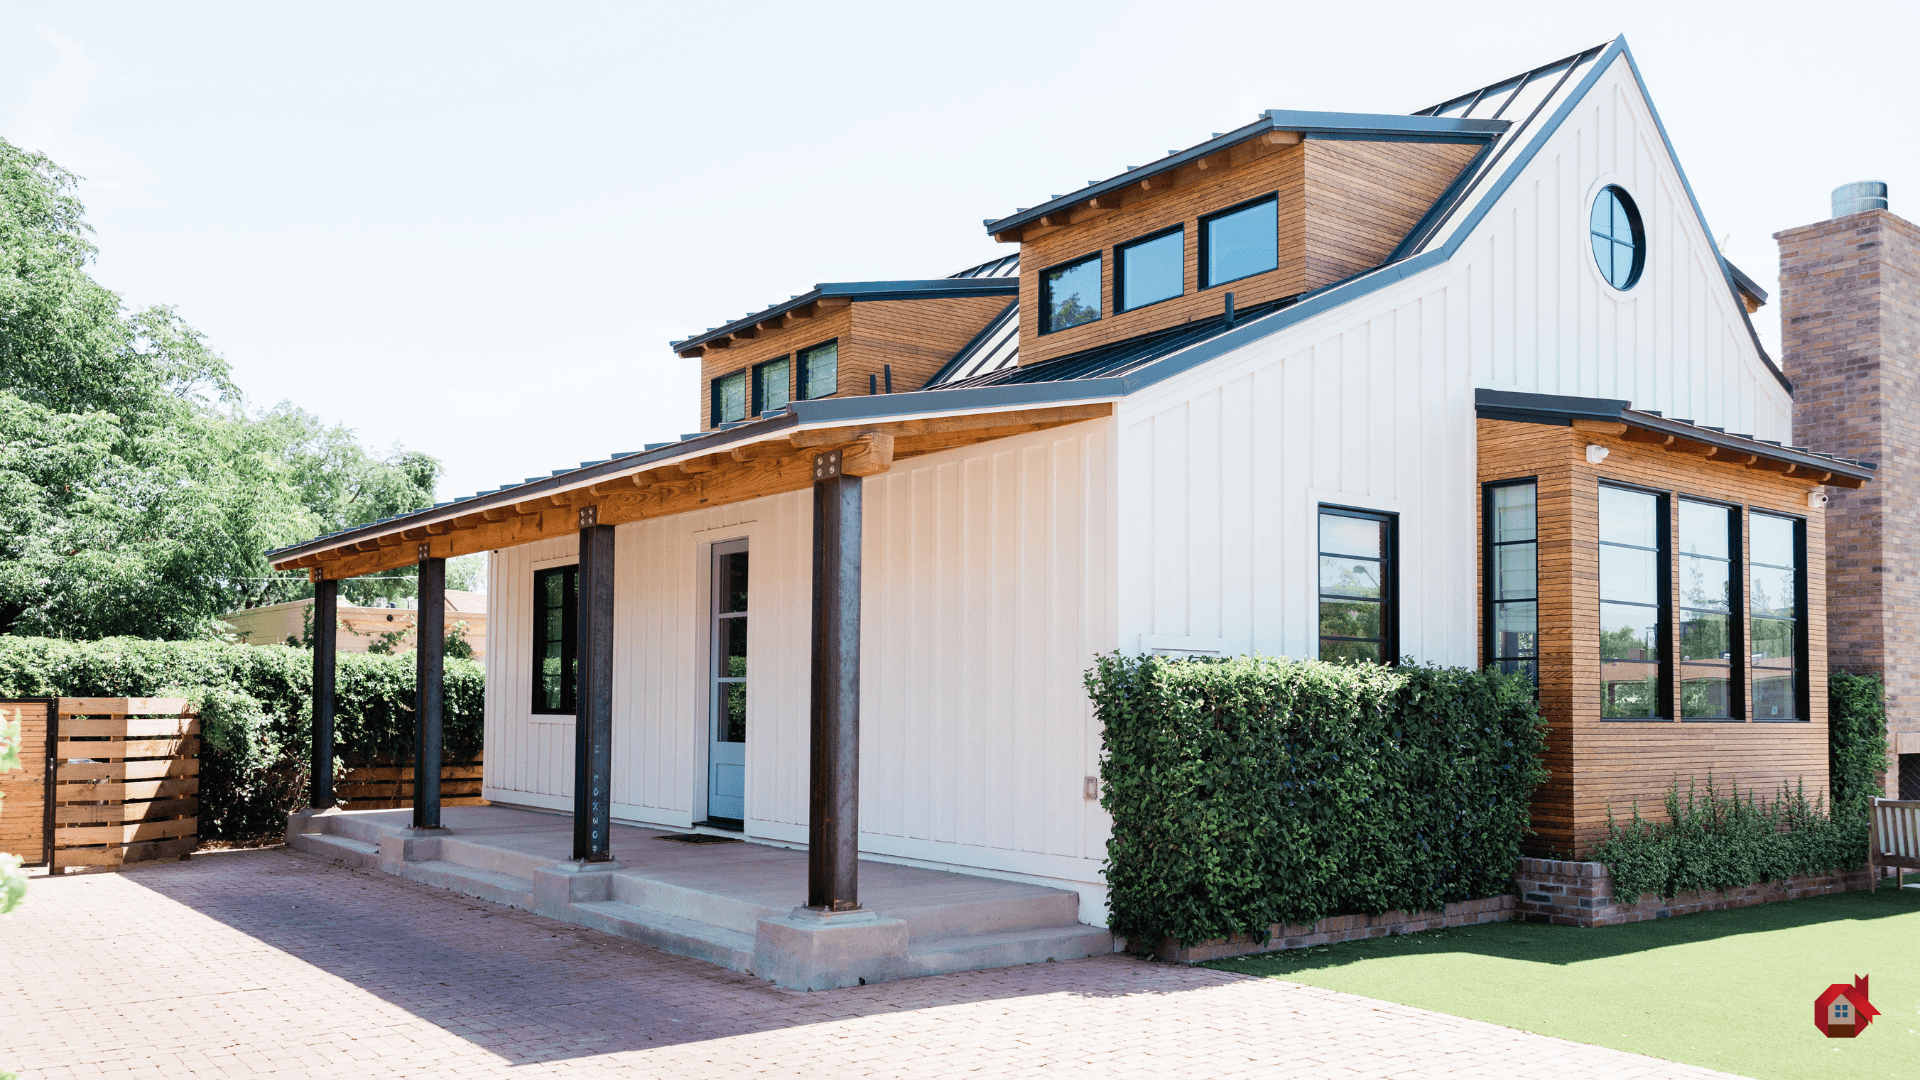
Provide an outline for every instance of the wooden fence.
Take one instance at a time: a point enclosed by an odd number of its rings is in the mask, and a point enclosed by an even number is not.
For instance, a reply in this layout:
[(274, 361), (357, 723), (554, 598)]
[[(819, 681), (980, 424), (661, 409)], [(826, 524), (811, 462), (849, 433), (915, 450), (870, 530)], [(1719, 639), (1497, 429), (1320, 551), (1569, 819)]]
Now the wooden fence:
[(198, 844), (199, 724), (184, 699), (60, 698), (56, 713), (51, 854), (54, 866), (117, 866), (131, 862), (189, 855)]
[[(336, 795), (345, 810), (405, 808), (413, 805), (413, 769), (410, 763), (383, 760), (357, 763), (349, 760), (344, 777), (336, 786)], [(441, 806), (484, 805), (486, 801), (481, 797), (482, 762), (477, 759), (471, 762), (443, 763), (441, 777)]]
[(0, 773), (0, 852), (19, 855), (30, 865), (45, 865), (51, 852), (48, 837), (50, 818), (48, 812), (46, 771), (51, 759), (47, 742), (49, 720), (55, 709), (55, 698), (0, 700), (0, 727), (18, 720), (22, 739), (19, 756), (22, 769)]

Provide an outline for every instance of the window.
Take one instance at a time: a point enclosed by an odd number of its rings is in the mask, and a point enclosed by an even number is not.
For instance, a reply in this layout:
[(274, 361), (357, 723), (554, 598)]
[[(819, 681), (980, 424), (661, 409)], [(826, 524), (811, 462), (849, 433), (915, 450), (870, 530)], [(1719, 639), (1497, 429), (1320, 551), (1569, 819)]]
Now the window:
[(1757, 720), (1805, 720), (1805, 662), (1802, 628), (1805, 608), (1805, 584), (1802, 571), (1805, 550), (1804, 523), (1794, 518), (1758, 512), (1750, 514), (1751, 558), (1751, 641), (1753, 668), (1753, 717)]
[(1116, 306), (1119, 311), (1127, 311), (1182, 295), (1184, 291), (1184, 225), (1157, 236), (1131, 242), (1116, 249)]
[(1602, 718), (1659, 718), (1667, 715), (1663, 662), (1666, 658), (1664, 613), (1667, 603), (1666, 499), (1654, 494), (1602, 484), (1599, 489), (1600, 635)]
[(1330, 661), (1366, 661), (1392, 664), (1397, 657), (1397, 587), (1394, 578), (1396, 516), (1322, 505), (1319, 514), (1318, 542), (1320, 659)]
[(1097, 320), (1101, 317), (1102, 261), (1098, 253), (1071, 263), (1041, 272), (1041, 333), (1050, 333)]
[(745, 420), (746, 414), (746, 371), (739, 371), (714, 380), (712, 387), (712, 422), (714, 426)]
[(1595, 259), (1603, 277), (1616, 289), (1624, 291), (1636, 285), (1644, 267), (1646, 251), (1645, 234), (1637, 208), (1629, 195), (1619, 187), (1608, 185), (1595, 197), (1590, 218), (1590, 231)]
[(749, 556), (744, 544), (729, 545), (715, 553), (715, 644), (717, 660), (714, 666), (716, 713), (716, 741), (742, 744), (746, 737), (747, 616)]
[(837, 392), (837, 340), (816, 346), (799, 352), (799, 362), (802, 398), (811, 399), (829, 396)]
[(1681, 498), (1679, 502), (1679, 595), (1676, 607), (1679, 624), (1681, 711), (1682, 719), (1734, 719), (1740, 717), (1743, 680), (1734, 635), (1737, 623), (1737, 512), (1730, 507)]
[(534, 577), (533, 714), (572, 715), (575, 711), (578, 565), (570, 565), (535, 571)]
[(765, 362), (754, 368), (753, 394), (753, 413), (759, 415), (783, 408), (788, 404), (790, 388), (789, 373), (790, 366), (787, 358), (783, 357), (776, 360)]
[(1202, 281), (1201, 288), (1207, 288), (1275, 269), (1277, 265), (1277, 195), (1267, 197), (1229, 209), (1200, 220)]
[(1532, 479), (1487, 485), (1482, 501), (1486, 535), (1485, 566), (1487, 606), (1484, 616), (1489, 635), (1487, 658), (1503, 672), (1522, 672), (1538, 684), (1538, 652), (1537, 485)]

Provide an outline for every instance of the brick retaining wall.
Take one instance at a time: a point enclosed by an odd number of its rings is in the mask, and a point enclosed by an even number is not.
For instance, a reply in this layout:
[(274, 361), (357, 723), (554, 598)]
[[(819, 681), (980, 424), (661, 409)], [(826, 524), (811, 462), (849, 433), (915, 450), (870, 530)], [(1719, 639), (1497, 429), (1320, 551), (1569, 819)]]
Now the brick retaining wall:
[(1259, 943), (1244, 934), (1187, 945), (1169, 937), (1155, 952), (1159, 958), (1188, 964), (1228, 957), (1491, 922), (1513, 920), (1516, 900), (1512, 894), (1494, 897), (1448, 904), (1441, 912), (1390, 912), (1375, 916), (1359, 915), (1330, 916), (1314, 924), (1272, 925), (1267, 942)]
[(1670, 899), (1648, 894), (1629, 907), (1615, 903), (1610, 875), (1602, 863), (1521, 858), (1514, 878), (1518, 897), (1516, 918), (1576, 926), (1603, 926), (1741, 907), (1868, 888), (1869, 880), (1865, 870), (1793, 878), (1747, 886), (1724, 892), (1682, 892)]

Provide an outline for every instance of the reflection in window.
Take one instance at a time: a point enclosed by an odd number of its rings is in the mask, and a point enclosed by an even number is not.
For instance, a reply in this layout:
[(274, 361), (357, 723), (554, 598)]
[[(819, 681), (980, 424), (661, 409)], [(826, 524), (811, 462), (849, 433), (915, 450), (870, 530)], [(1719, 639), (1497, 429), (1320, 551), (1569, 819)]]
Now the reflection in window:
[(1269, 197), (1253, 204), (1227, 211), (1201, 220), (1203, 247), (1203, 289), (1277, 268), (1277, 198)]
[(1660, 664), (1664, 651), (1661, 613), (1665, 557), (1661, 501), (1657, 495), (1603, 485), (1599, 488), (1600, 634), (1602, 718), (1652, 718), (1667, 714), (1660, 690)]
[(1756, 512), (1750, 515), (1750, 597), (1753, 673), (1754, 720), (1791, 720), (1804, 719), (1800, 709), (1800, 635), (1803, 622), (1801, 595), (1801, 547), (1796, 519)]
[(1488, 599), (1488, 659), (1503, 672), (1523, 672), (1537, 685), (1538, 675), (1537, 483), (1526, 481), (1488, 486), (1485, 503), (1489, 594)]
[(1126, 311), (1181, 295), (1184, 291), (1184, 228), (1154, 238), (1140, 241), (1116, 248), (1116, 289), (1119, 294), (1117, 308)]
[(533, 714), (572, 715), (575, 710), (578, 565), (570, 565), (537, 570), (534, 575)]
[(743, 420), (746, 414), (747, 391), (747, 373), (742, 370), (713, 381), (712, 423), (716, 426)]
[(1734, 559), (1735, 550), (1734, 525), (1737, 515), (1728, 507), (1683, 499), (1679, 500), (1679, 594), (1676, 606), (1679, 625), (1681, 716), (1690, 719), (1717, 719), (1738, 717), (1738, 669), (1733, 638), (1735, 590)]
[(1322, 507), (1319, 516), (1319, 629), (1320, 659), (1328, 661), (1365, 661), (1389, 664), (1395, 660), (1394, 583), (1391, 579), (1394, 516)]
[(828, 342), (802, 351), (799, 355), (800, 373), (804, 399), (813, 399), (828, 396), (837, 392), (837, 342)]
[(1048, 333), (1098, 320), (1101, 316), (1102, 260), (1097, 254), (1070, 264), (1041, 272), (1041, 333)]
[(754, 369), (754, 384), (753, 389), (754, 405), (753, 412), (758, 415), (777, 410), (788, 405), (790, 388), (788, 359), (784, 358), (763, 363)]

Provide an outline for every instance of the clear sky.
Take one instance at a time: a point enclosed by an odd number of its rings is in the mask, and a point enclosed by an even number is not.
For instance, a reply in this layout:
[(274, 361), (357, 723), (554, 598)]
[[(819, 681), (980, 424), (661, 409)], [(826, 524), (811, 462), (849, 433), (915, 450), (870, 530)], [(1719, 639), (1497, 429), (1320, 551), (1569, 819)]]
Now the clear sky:
[[(1552, 4), (1014, 3), (882, 4), (90, 3), (0, 3), (0, 135), (79, 172), (102, 254), (95, 274), (130, 304), (171, 303), (230, 361), (255, 407), (288, 399), (382, 447), (399, 441), (447, 463), (446, 499), (696, 430), (696, 361), (676, 358), (665, 344), (829, 281), (940, 276), (1011, 251), (986, 237), (980, 223), (1251, 121), (1265, 108), (1406, 112), (1625, 33), (1712, 228), (1741, 267), (1771, 290), (1777, 270), (1772, 231), (1827, 218), (1830, 188), (1861, 178), (1889, 181), (1894, 212), (1920, 219), (1920, 81), (1911, 54), (1920, 23), (1916, 5), (1605, 3)], [(1775, 305), (1756, 316), (1770, 349), (1779, 338)]]

